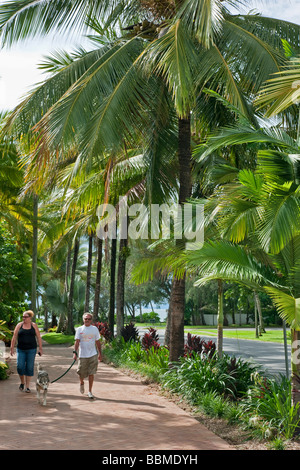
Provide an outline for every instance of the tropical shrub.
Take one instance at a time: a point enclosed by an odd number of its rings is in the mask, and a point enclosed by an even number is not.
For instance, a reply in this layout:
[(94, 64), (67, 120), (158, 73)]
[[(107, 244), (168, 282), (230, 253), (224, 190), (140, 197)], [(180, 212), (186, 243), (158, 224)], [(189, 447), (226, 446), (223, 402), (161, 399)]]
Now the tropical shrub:
[(106, 341), (110, 341), (112, 338), (112, 333), (109, 327), (107, 322), (100, 322), (98, 325), (98, 327), (100, 334)]
[(169, 367), (169, 350), (165, 347), (161, 347), (157, 348), (153, 346), (147, 350), (147, 354), (145, 354), (145, 362), (153, 366), (158, 368), (161, 371), (167, 371)]
[(148, 329), (148, 333), (145, 333), (142, 339), (142, 347), (147, 351), (152, 348), (157, 349), (161, 348), (158, 342), (159, 340), (159, 336), (157, 333), (156, 329), (155, 329), (151, 327), (149, 328)]
[(48, 332), (51, 333), (56, 333), (57, 329), (57, 326), (52, 327), (48, 328)]
[(231, 393), (237, 398), (243, 397), (248, 390), (253, 384), (254, 376), (259, 376), (260, 366), (251, 363), (239, 358), (225, 354), (223, 354), (221, 358), (218, 358), (215, 367), (217, 366), (231, 376), (234, 380), (234, 388)]
[(7, 364), (1, 361), (0, 362), (0, 380), (4, 380), (7, 379), (9, 375), (8, 374), (9, 368)]
[(124, 340), (125, 342), (134, 341), (138, 341), (139, 339), (139, 334), (138, 330), (131, 321), (130, 323), (124, 326), (121, 330), (121, 336)]
[(252, 380), (253, 366), (241, 361), (234, 361), (235, 367), (232, 367), (232, 358), (226, 357), (220, 359), (216, 354), (211, 360), (194, 352), (189, 357), (183, 358), (178, 365), (174, 364), (171, 370), (167, 371), (163, 379), (163, 385), (175, 393), (182, 394), (195, 404), (201, 402), (201, 397), (204, 393), (215, 392), (226, 397), (236, 399), (244, 393), (245, 387), (249, 386)]
[(136, 363), (145, 359), (145, 351), (143, 350), (140, 342), (130, 341), (132, 342), (126, 342), (129, 343), (127, 348), (126, 346), (124, 353), (124, 357), (129, 360)]
[(0, 320), (0, 341), (2, 341), (6, 344), (8, 344), (10, 341), (12, 337), (12, 333), (6, 325), (6, 322), (2, 320)]
[(142, 322), (145, 323), (153, 322), (154, 323), (158, 323), (160, 322), (160, 318), (158, 313), (151, 311), (153, 312), (146, 312), (142, 314)]
[(185, 357), (189, 357), (194, 353), (200, 354), (204, 354), (209, 357), (213, 356), (216, 350), (216, 343), (210, 340), (206, 342), (206, 341), (199, 336), (195, 335), (191, 335), (191, 333), (187, 333), (187, 340), (184, 346), (184, 353)]
[(241, 416), (245, 417), (250, 420), (250, 424), (256, 423), (266, 430), (266, 434), (270, 434), (270, 430), (272, 430), (272, 438), (274, 433), (279, 433), (284, 435), (287, 440), (294, 436), (296, 430), (299, 426), (300, 420), (300, 403), (292, 404), (292, 385), (290, 380), (281, 374), (278, 380), (266, 378), (256, 374), (254, 377), (254, 383), (249, 389), (246, 397), (241, 404)]

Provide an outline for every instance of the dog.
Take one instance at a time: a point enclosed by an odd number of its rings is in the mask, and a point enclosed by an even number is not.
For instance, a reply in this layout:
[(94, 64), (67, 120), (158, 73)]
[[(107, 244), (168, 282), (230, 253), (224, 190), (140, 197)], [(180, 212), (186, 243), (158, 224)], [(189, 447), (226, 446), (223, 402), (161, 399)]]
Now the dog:
[(43, 406), (46, 406), (47, 399), (47, 395), (48, 387), (50, 383), (50, 381), (48, 373), (40, 368), (40, 364), (37, 364), (37, 374), (36, 387), (38, 402), (41, 403), (41, 391), (43, 391)]

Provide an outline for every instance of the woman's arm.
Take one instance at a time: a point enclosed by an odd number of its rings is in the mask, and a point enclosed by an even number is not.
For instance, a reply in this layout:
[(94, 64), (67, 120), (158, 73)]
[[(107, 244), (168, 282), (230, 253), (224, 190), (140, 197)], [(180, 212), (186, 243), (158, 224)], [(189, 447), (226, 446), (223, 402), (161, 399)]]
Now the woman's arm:
[(38, 342), (39, 348), (39, 352), (41, 356), (43, 353), (42, 345), (42, 341), (40, 333), (38, 326), (34, 323), (32, 323), (32, 324), (35, 329), (36, 334)]
[(17, 324), (15, 328), (11, 342), (10, 354), (13, 355), (14, 353), (14, 349), (18, 333), (20, 328), (22, 324), (22, 322), (21, 322)]

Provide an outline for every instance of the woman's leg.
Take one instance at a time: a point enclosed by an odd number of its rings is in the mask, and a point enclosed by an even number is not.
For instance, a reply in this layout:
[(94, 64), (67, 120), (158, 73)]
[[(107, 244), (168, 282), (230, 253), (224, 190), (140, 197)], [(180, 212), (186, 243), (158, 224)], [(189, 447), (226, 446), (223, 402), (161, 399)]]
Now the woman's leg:
[(25, 384), (25, 380), (26, 360), (26, 356), (24, 351), (17, 349), (17, 371), (19, 375), (21, 384), (19, 389), (23, 389)]
[(26, 351), (26, 366), (25, 379), (25, 383), (26, 389), (29, 389), (30, 387), (31, 376), (32, 378), (34, 374), (34, 365), (36, 353), (36, 347), (35, 349), (31, 349)]

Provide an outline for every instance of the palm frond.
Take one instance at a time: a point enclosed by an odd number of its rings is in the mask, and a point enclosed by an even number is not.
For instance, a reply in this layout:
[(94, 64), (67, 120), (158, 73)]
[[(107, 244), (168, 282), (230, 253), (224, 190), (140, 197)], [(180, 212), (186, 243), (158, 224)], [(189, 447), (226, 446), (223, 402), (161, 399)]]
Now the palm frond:
[(0, 29), (2, 44), (10, 45), (14, 42), (20, 41), (28, 38), (48, 34), (49, 32), (64, 31), (67, 27), (70, 33), (77, 34), (86, 30), (88, 18), (107, 16), (112, 10), (118, 2), (105, 0), (93, 0), (93, 2), (88, 2), (85, 0), (47, 0), (9, 0), (0, 6)]
[(222, 2), (219, 0), (185, 0), (174, 18), (181, 18), (185, 25), (185, 29), (201, 43), (205, 48), (209, 48), (215, 41), (215, 37), (221, 33), (223, 21), (224, 20)]
[[(150, 99), (151, 93), (151, 87), (149, 81), (138, 72), (136, 64), (137, 58), (143, 49), (142, 42), (136, 38), (112, 49), (90, 68), (84, 76), (57, 102), (40, 122), (39, 127), (42, 132), (42, 141), (56, 149), (63, 142), (67, 144), (70, 139), (74, 139), (75, 133), (81, 136), (82, 146), (80, 150), (84, 155), (91, 154), (96, 147), (98, 153), (106, 149), (112, 148), (115, 141), (117, 146), (123, 141), (125, 136), (130, 138), (132, 130), (143, 117), (143, 106), (145, 101)], [(123, 128), (123, 134), (119, 132)]]
[(266, 107), (266, 115), (270, 117), (280, 113), (289, 107), (298, 104), (300, 99), (300, 58), (295, 58), (290, 61), (291, 62), (270, 78), (261, 89), (255, 101), (258, 106), (262, 107)]
[(199, 280), (197, 281), (197, 285), (212, 279), (224, 279), (250, 286), (262, 289), (262, 286), (267, 284), (272, 285), (278, 285), (278, 279), (272, 270), (257, 261), (254, 256), (247, 252), (245, 248), (239, 245), (223, 241), (217, 242), (209, 241), (204, 244), (202, 249), (189, 252), (186, 253), (187, 267), (197, 267)]
[(146, 49), (143, 64), (148, 70), (162, 76), (166, 82), (174, 101), (177, 112), (180, 117), (185, 117), (190, 110), (194, 103), (195, 98), (193, 94), (194, 87), (193, 84), (193, 72), (197, 65), (197, 57), (195, 45), (191, 38), (187, 32), (185, 26), (181, 20), (177, 20), (174, 24), (170, 26), (167, 32), (161, 37), (152, 42)]
[(283, 320), (288, 324), (289, 324), (291, 328), (296, 330), (300, 330), (300, 298), (295, 298), (288, 294), (274, 287), (265, 286), (265, 290), (272, 299), (277, 308), (278, 312)]
[(266, 202), (261, 224), (259, 228), (259, 239), (264, 249), (273, 253), (277, 253), (282, 250), (287, 243), (296, 235), (299, 233), (300, 219), (299, 194), (299, 187), (291, 182), (287, 182), (284, 184), (278, 184), (275, 182), (266, 182), (263, 188), (264, 196), (261, 198)]

